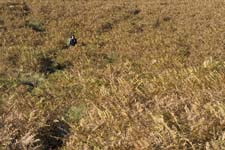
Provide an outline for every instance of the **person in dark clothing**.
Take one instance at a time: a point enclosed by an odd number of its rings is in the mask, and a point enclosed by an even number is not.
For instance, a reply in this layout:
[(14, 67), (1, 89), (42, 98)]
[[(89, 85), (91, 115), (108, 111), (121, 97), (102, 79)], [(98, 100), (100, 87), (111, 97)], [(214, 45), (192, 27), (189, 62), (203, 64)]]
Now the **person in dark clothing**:
[(68, 41), (68, 46), (75, 46), (77, 44), (77, 40), (73, 34), (70, 39)]

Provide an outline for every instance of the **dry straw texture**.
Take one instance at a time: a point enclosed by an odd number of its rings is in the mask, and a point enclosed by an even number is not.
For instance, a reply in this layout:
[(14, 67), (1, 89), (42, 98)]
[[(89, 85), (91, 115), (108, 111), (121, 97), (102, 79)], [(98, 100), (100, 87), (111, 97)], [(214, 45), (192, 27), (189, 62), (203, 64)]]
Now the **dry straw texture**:
[[(90, 0), (28, 0), (24, 1), (16, 0), (0, 0), (0, 149), (5, 150), (97, 150), (174, 150), (179, 149), (196, 150), (200, 149), (211, 150), (220, 150), (225, 149), (225, 12), (225, 0)], [(75, 34), (78, 40), (78, 46), (69, 48), (65, 46), (67, 39), (71, 33)]]

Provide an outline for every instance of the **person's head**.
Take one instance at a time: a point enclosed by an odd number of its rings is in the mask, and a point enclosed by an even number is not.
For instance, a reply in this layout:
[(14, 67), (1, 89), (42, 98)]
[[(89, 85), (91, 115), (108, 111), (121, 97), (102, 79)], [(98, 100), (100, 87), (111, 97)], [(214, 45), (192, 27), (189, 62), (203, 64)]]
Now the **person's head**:
[(71, 38), (74, 39), (75, 37), (76, 36), (72, 35)]

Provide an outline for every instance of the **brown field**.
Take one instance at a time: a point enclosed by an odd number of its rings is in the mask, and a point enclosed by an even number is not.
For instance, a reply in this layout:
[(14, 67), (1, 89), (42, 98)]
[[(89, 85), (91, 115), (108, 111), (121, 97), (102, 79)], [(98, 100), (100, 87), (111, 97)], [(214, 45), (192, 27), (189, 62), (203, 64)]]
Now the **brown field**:
[[(28, 0), (24, 2), (20, 0), (0, 0), (0, 150), (179, 150), (225, 150), (225, 0), (220, 0)], [(65, 43), (71, 32), (75, 34), (79, 43), (74, 47), (66, 48)]]

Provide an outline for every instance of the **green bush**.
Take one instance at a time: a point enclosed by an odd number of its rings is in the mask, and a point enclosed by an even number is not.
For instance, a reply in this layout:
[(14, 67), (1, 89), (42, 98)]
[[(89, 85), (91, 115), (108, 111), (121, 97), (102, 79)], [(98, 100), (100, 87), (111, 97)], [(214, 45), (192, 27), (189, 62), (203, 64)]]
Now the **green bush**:
[(86, 107), (84, 104), (81, 104), (77, 106), (72, 106), (67, 113), (66, 116), (67, 119), (73, 122), (77, 122), (82, 118), (85, 113)]
[(34, 21), (34, 23), (32, 20), (31, 22), (27, 22), (26, 25), (28, 27), (33, 29), (34, 31), (39, 32), (45, 32), (46, 30), (44, 27), (43, 23), (42, 23), (38, 21)]

